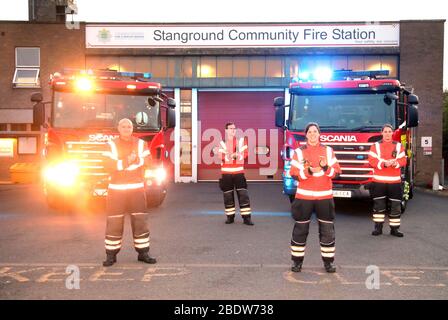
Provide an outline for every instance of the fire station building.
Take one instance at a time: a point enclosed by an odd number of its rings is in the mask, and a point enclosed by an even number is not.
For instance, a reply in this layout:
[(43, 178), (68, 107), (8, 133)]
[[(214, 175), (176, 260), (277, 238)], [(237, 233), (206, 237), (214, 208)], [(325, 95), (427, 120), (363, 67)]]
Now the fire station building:
[[(151, 72), (153, 81), (162, 83), (168, 94), (176, 99), (177, 124), (173, 138), (174, 177), (177, 182), (191, 182), (218, 179), (219, 166), (205, 162), (201, 155), (210, 143), (210, 129), (223, 133), (225, 123), (233, 122), (244, 131), (254, 130), (257, 137), (257, 144), (254, 149), (256, 155), (280, 159), (280, 149), (283, 142), (282, 132), (275, 127), (273, 101), (274, 97), (283, 96), (288, 101), (288, 88), (292, 78), (304, 71), (322, 67), (338, 70), (389, 70), (390, 76), (413, 88), (419, 99), (419, 126), (417, 130), (417, 184), (424, 185), (432, 181), (434, 172), (441, 174), (442, 154), (442, 90), (444, 20), (398, 21), (372, 23), (358, 22), (334, 23), (184, 24), (132, 24), (51, 22), (45, 21), (15, 22), (0, 22), (0, 180), (9, 180), (9, 167), (16, 162), (38, 162), (40, 142), (38, 128), (33, 126), (31, 93), (42, 92), (46, 102), (52, 99), (48, 83), (49, 75), (64, 68), (95, 69), (111, 69), (134, 72)], [(249, 180), (281, 180), (281, 160), (274, 170), (259, 170), (270, 165), (260, 157), (255, 164), (249, 164), (246, 175)]]

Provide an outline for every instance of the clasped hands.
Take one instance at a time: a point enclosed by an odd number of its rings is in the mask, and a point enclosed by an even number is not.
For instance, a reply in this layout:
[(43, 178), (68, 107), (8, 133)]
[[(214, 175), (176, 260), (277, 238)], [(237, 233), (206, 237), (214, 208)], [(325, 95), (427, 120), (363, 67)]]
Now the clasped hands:
[(385, 167), (396, 166), (398, 162), (397, 161), (396, 159), (389, 159), (391, 160), (386, 160), (384, 163)]
[(315, 167), (312, 167), (309, 162), (308, 160), (304, 160), (304, 166), (306, 170), (308, 170), (313, 173), (318, 173), (324, 170), (322, 169), (327, 166), (327, 161), (325, 157), (322, 156), (320, 157), (319, 166)]

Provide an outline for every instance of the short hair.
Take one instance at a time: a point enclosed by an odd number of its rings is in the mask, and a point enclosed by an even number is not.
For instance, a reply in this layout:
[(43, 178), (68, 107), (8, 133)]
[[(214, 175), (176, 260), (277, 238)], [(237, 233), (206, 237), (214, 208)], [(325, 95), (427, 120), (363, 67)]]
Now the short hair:
[(227, 128), (231, 125), (235, 125), (235, 123), (233, 122), (229, 122), (225, 124), (225, 129), (229, 129)]
[(310, 122), (306, 125), (305, 130), (305, 134), (307, 133), (310, 128), (310, 127), (315, 126), (317, 129), (320, 135), (321, 131), (320, 128), (318, 124), (314, 122)]
[(127, 118), (122, 118), (124, 119), (119, 120), (118, 125), (119, 126), (124, 122), (129, 122), (133, 127), (133, 124), (131, 120)]
[(381, 131), (382, 133), (385, 128), (390, 128), (393, 132), (393, 126), (391, 124), (387, 123), (383, 125)]

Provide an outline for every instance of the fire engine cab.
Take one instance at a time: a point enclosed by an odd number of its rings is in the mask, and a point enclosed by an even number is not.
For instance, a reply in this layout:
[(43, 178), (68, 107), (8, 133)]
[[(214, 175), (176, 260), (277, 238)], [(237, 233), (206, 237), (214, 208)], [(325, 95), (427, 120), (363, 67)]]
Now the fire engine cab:
[(393, 141), (401, 142), (406, 151), (407, 165), (402, 170), (402, 177), (404, 192), (402, 210), (404, 210), (407, 200), (411, 198), (414, 183), (416, 134), (415, 129), (418, 125), (418, 97), (414, 94), (412, 88), (407, 88), (397, 80), (388, 78), (388, 70), (372, 71), (353, 71), (349, 70), (333, 71), (320, 68), (313, 73), (303, 73), (290, 84), (290, 105), (285, 106), (284, 97), (274, 98), (276, 118), (276, 126), (283, 128), (285, 139), (281, 154), (284, 161), (283, 182), (283, 192), (293, 201), (298, 183), (289, 175), (292, 152), (306, 143), (304, 129), (308, 122), (317, 122), (321, 129), (321, 142), (332, 147), (343, 171), (333, 181), (334, 197), (352, 198), (369, 197), (369, 185), (372, 180), (373, 169), (369, 166), (368, 155), (371, 145), (382, 139), (381, 129), (384, 124), (389, 123), (394, 127)]
[[(50, 76), (50, 84), (52, 91), (52, 98), (50, 102), (43, 102), (42, 93), (34, 93), (30, 100), (35, 103), (34, 110), (34, 123), (44, 128), (43, 165), (42, 177), (47, 202), (50, 207), (59, 209), (69, 207), (83, 199), (106, 196), (109, 176), (104, 165), (105, 157), (104, 152), (108, 151), (108, 140), (118, 136), (117, 125), (122, 118), (129, 118), (133, 123), (135, 136), (142, 139), (147, 143), (151, 153), (150, 167), (145, 168), (146, 189), (148, 206), (152, 207), (160, 205), (165, 198), (167, 181), (171, 163), (167, 146), (169, 130), (175, 126), (174, 100), (163, 93), (161, 84), (150, 81), (150, 73), (119, 72), (112, 70), (71, 70), (67, 69), (60, 73), (56, 72)], [(51, 108), (46, 108), (44, 104), (49, 104)]]

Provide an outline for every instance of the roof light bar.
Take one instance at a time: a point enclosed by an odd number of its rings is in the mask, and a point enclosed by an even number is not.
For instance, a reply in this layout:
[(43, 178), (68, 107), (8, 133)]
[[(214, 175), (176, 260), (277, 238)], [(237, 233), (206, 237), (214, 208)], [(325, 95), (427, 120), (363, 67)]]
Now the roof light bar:
[(336, 70), (334, 71), (333, 72), (333, 79), (352, 78), (359, 78), (364, 77), (375, 78), (378, 76), (389, 76), (389, 70), (382, 70), (362, 71), (342, 70)]
[(150, 79), (152, 76), (152, 74), (147, 72), (143, 73), (139, 72), (121, 72), (114, 70), (104, 69), (106, 70), (92, 70), (72, 69), (64, 68), (62, 75), (72, 75), (79, 74), (83, 75), (87, 74), (91, 76), (95, 76), (102, 79), (107, 78), (112, 78), (127, 77), (137, 79), (137, 78)]
[(385, 77), (389, 76), (389, 70), (381, 70), (363, 71), (341, 70), (336, 70), (332, 71), (330, 68), (321, 67), (311, 72), (304, 70), (299, 73), (298, 77), (293, 78), (291, 82), (306, 82), (310, 81), (325, 82), (333, 80), (343, 80), (359, 78), (360, 79), (375, 79), (378, 77)]

